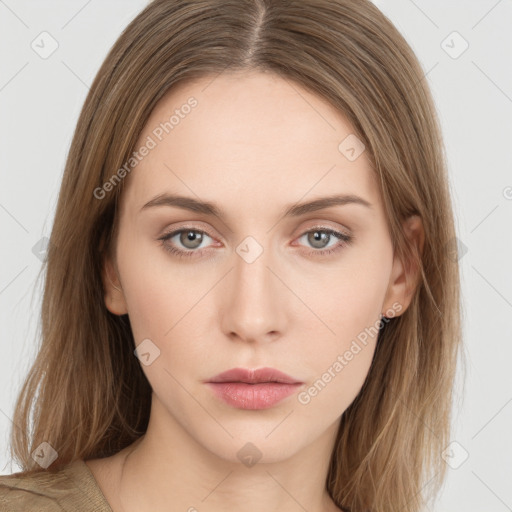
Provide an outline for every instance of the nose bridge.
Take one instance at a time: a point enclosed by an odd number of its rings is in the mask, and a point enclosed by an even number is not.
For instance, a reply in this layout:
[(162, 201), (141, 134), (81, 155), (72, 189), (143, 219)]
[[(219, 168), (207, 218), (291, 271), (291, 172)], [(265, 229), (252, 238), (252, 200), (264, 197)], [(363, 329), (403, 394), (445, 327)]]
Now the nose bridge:
[(262, 294), (268, 293), (271, 285), (269, 277), (271, 273), (268, 267), (272, 267), (272, 255), (268, 243), (260, 243), (253, 237), (246, 237), (236, 248), (235, 270), (234, 275), (238, 285), (240, 286), (239, 290), (243, 293), (245, 291), (250, 296), (255, 294), (255, 298)]
[(274, 266), (274, 258), (268, 241), (269, 237), (261, 241), (252, 236), (248, 236), (235, 248), (234, 267), (229, 284), (228, 294), (229, 298), (225, 311), (224, 326), (226, 334), (233, 336), (235, 334), (242, 339), (253, 340), (263, 339), (266, 335), (282, 330), (282, 326), (280, 322), (283, 317), (283, 302), (279, 289), (282, 285), (271, 270)]

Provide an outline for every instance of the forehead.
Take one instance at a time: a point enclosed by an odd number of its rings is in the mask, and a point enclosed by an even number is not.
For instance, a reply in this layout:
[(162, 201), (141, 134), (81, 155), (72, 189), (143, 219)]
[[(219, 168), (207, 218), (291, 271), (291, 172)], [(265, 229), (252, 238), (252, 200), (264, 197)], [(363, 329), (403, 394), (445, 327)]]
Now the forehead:
[(361, 195), (373, 203), (380, 202), (375, 178), (365, 151), (356, 158), (347, 158), (346, 148), (353, 145), (358, 153), (361, 149), (351, 126), (342, 114), (320, 97), (307, 91), (297, 84), (267, 72), (226, 73), (180, 84), (165, 95), (154, 108), (139, 138), (136, 149), (146, 145), (151, 148), (130, 173), (125, 193), (127, 202), (137, 209), (154, 196), (166, 192), (180, 192), (198, 196), (205, 200), (219, 201), (254, 207), (259, 200), (279, 206), (315, 196), (341, 193)]

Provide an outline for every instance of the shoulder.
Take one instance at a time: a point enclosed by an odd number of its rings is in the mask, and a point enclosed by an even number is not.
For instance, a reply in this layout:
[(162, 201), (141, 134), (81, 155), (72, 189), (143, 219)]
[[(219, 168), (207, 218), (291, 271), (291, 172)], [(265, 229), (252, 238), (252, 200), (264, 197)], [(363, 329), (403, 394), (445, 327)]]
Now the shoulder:
[(9, 475), (0, 475), (0, 512), (25, 512), (29, 511), (48, 512), (61, 512), (67, 510), (89, 510), (97, 512), (112, 512), (84, 461), (80, 459), (73, 462), (53, 473), (45, 470), (27, 474), (22, 472)]

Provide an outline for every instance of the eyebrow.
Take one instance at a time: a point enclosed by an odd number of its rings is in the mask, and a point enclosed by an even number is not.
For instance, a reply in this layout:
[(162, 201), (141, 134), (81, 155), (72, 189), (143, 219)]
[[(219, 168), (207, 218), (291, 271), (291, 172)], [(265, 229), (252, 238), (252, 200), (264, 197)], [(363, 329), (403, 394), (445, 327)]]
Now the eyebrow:
[[(224, 214), (220, 208), (214, 203), (206, 201), (202, 201), (189, 197), (173, 194), (164, 193), (154, 197), (141, 208), (141, 212), (153, 207), (166, 206), (175, 207), (206, 215), (214, 216), (220, 218), (224, 218)], [(284, 210), (283, 217), (297, 217), (312, 212), (329, 208), (335, 206), (342, 206), (348, 204), (356, 204), (364, 206), (370, 209), (374, 207), (366, 200), (356, 195), (350, 194), (344, 194), (342, 195), (334, 195), (323, 197), (307, 202), (297, 204), (287, 205)]]

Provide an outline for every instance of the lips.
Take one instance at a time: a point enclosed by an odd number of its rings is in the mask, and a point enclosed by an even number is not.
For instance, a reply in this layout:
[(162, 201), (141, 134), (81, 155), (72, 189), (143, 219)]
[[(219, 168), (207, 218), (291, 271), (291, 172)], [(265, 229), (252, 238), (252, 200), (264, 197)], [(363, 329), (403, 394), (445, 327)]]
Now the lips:
[(251, 384), (268, 383), (270, 382), (288, 384), (301, 384), (302, 382), (276, 369), (265, 367), (266, 368), (255, 369), (235, 368), (221, 373), (209, 380), (208, 382), (215, 383), (219, 383), (234, 382)]
[(254, 370), (235, 368), (219, 374), (205, 383), (220, 400), (237, 409), (246, 409), (257, 410), (270, 408), (291, 395), (297, 392), (303, 383), (292, 377), (278, 370), (271, 368), (263, 368)]

